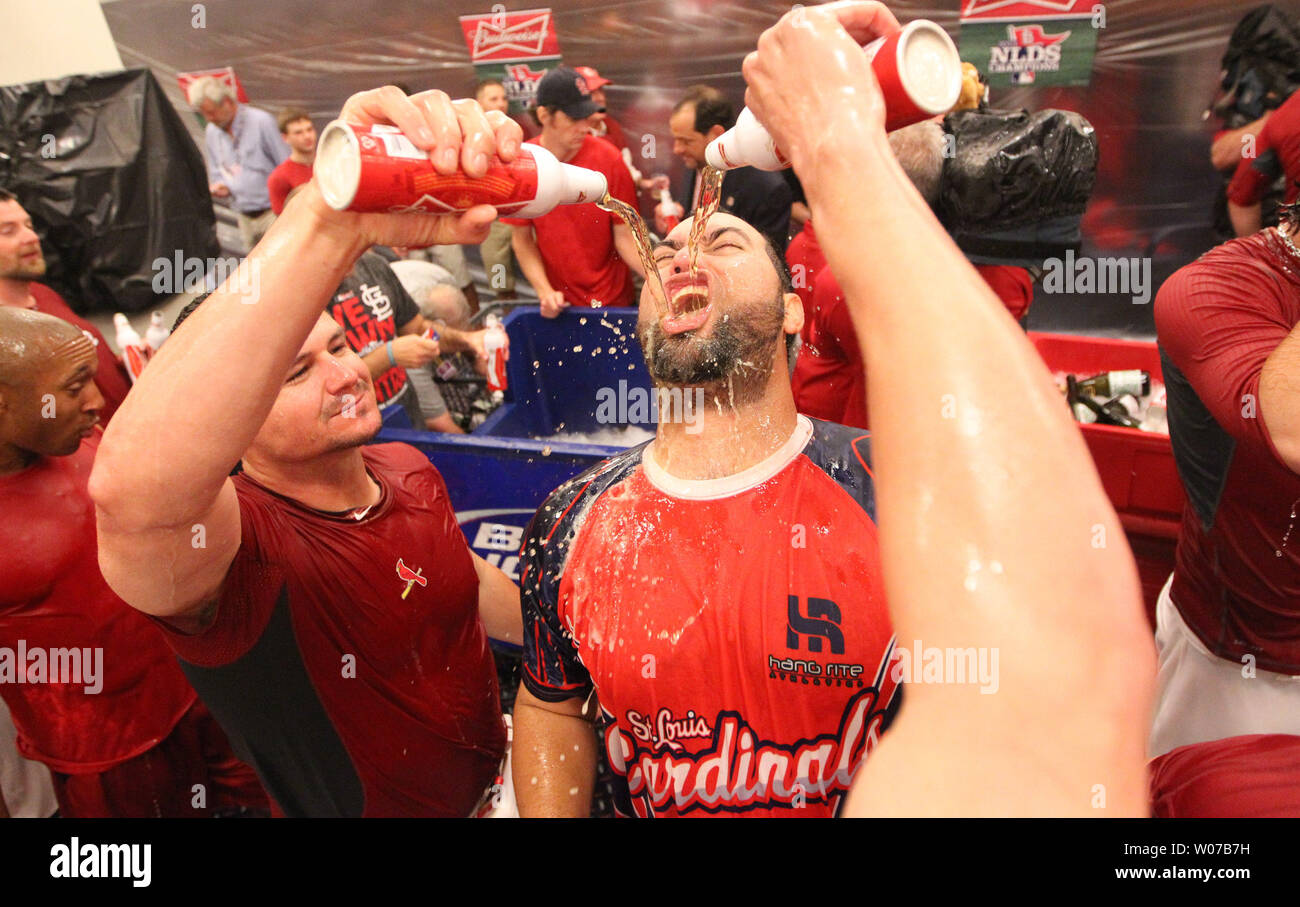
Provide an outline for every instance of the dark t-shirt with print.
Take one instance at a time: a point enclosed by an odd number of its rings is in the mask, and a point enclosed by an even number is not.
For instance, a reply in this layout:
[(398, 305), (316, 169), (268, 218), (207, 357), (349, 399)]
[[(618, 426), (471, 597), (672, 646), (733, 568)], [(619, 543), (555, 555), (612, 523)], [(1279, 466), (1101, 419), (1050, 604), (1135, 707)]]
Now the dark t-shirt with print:
[[(329, 302), (327, 310), (331, 317), (343, 327), (348, 346), (362, 357), (398, 336), (399, 329), (420, 313), (418, 308), (385, 260), (378, 254), (368, 250), (356, 263)], [(409, 408), (408, 401), (413, 402), (414, 398), (405, 369), (394, 367), (375, 378), (374, 383), (378, 405), (382, 411), (398, 403)]]

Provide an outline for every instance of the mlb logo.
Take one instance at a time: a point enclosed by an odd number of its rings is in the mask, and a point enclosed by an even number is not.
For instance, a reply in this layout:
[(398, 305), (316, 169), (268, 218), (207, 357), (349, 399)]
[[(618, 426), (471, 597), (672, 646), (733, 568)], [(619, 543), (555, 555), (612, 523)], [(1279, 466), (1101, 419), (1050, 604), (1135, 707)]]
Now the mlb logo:
[(1013, 85), (1029, 85), (1035, 82), (1036, 73), (1030, 69), (1022, 72), (1010, 73), (1010, 79)]

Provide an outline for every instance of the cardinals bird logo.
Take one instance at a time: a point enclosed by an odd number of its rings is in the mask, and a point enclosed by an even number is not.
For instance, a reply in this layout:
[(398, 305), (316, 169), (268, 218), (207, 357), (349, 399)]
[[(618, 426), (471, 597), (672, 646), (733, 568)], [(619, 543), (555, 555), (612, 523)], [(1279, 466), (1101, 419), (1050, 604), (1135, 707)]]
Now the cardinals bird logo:
[(413, 587), (417, 582), (422, 587), (427, 586), (427, 579), (421, 575), (422, 568), (418, 568), (414, 571), (405, 565), (400, 557), (395, 567), (399, 579), (406, 582), (406, 587), (401, 596), (404, 601)]

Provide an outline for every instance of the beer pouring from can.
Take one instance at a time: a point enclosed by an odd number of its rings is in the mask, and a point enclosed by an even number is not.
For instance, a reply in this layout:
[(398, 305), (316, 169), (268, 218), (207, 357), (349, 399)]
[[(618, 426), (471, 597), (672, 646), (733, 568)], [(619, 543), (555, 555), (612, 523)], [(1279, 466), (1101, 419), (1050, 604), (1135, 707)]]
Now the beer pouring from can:
[[(862, 50), (868, 55), (885, 101), (886, 111), (886, 131), (893, 131), (950, 111), (960, 96), (962, 77), (960, 56), (950, 37), (940, 26), (929, 20), (915, 20), (900, 30), (866, 45)], [(707, 164), (719, 170), (748, 166), (771, 171), (786, 169), (791, 164), (750, 110), (746, 107), (738, 116), (736, 125), (708, 145), (705, 154)]]

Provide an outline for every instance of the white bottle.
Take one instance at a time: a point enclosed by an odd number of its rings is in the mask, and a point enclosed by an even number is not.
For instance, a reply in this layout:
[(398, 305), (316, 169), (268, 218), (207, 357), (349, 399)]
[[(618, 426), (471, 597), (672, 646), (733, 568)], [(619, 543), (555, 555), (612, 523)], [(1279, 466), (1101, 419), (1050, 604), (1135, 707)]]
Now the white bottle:
[(120, 350), (125, 354), (126, 349), (131, 346), (140, 347), (145, 346), (144, 342), (138, 333), (131, 325), (125, 314), (119, 312), (114, 315), (113, 319), (116, 330), (116, 343)]
[(538, 174), (538, 185), (536, 198), (509, 216), (524, 218), (533, 218), (542, 216), (561, 204), (574, 204), (598, 202), (608, 191), (607, 179), (603, 173), (561, 162), (550, 152), (539, 145), (523, 144), (520, 153), (531, 153), (536, 163)]
[(737, 118), (736, 124), (708, 145), (705, 152), (708, 165), (720, 170), (728, 170), (743, 166), (750, 166), (760, 170), (777, 171), (785, 169), (791, 165), (776, 146), (773, 138), (759, 122), (749, 108), (745, 107)]
[(145, 341), (152, 350), (156, 352), (171, 334), (164, 324), (162, 311), (154, 311), (151, 315), (150, 325), (146, 332)]
[(152, 351), (131, 325), (124, 313), (117, 312), (113, 319), (116, 329), (115, 339), (128, 375), (133, 383), (139, 378)]
[(508, 343), (507, 335), (499, 317), (491, 313), (485, 318), (486, 329), (484, 344), (487, 361), (487, 385), (494, 401), (500, 401), (508, 384), (504, 351)]
[(672, 198), (669, 189), (665, 188), (660, 190), (659, 195), (660, 202), (656, 207), (656, 212), (664, 222), (665, 231), (669, 232), (680, 223), (679, 208)]

